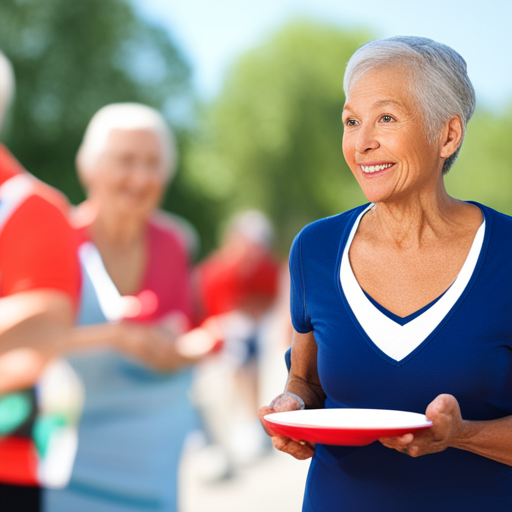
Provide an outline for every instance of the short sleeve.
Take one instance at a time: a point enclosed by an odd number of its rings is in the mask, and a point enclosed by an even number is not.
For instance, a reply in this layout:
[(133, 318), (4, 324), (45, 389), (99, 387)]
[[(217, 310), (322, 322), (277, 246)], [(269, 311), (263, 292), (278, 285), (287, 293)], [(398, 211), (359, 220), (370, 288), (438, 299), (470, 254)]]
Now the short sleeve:
[(290, 289), (290, 303), (292, 323), (295, 330), (300, 333), (306, 333), (312, 331), (313, 329), (307, 310), (306, 299), (304, 284), (304, 278), (302, 257), (301, 234), (298, 234), (292, 244), (289, 260), (290, 280), (291, 284)]
[(28, 198), (12, 215), (4, 227), (0, 237), (0, 275), (1, 296), (7, 296), (22, 292), (40, 289), (54, 289), (67, 294), (76, 306), (78, 299), (80, 284), (80, 269), (77, 252), (77, 238), (64, 213), (56, 206), (45, 198), (35, 194)]
[(158, 307), (152, 314), (145, 319), (148, 321), (157, 321), (174, 311), (180, 311), (185, 315), (191, 326), (195, 325), (190, 271), (187, 250), (180, 237), (174, 229), (151, 222), (148, 229), (149, 257), (145, 278), (141, 290), (148, 290), (156, 295)]

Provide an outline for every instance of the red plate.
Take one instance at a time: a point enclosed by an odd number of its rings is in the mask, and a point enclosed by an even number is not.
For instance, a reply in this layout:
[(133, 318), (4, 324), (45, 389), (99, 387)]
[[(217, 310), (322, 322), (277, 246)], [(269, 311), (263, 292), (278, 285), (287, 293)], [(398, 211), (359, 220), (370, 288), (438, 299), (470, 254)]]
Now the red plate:
[(432, 423), (425, 415), (403, 411), (372, 409), (347, 409), (317, 409), (292, 411), (269, 414), (264, 418), (272, 430), (277, 433), (298, 441), (331, 445), (362, 446), (369, 444), (383, 437), (393, 437), (431, 427)]

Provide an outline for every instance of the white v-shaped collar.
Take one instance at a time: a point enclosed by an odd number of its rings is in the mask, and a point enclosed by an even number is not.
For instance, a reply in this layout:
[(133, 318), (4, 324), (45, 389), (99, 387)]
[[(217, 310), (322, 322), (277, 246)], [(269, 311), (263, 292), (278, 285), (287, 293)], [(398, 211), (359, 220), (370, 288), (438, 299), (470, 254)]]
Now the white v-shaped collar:
[(344, 249), (340, 269), (341, 285), (348, 303), (357, 320), (372, 342), (389, 357), (397, 361), (401, 361), (417, 348), (435, 329), (455, 304), (471, 279), (480, 254), (483, 243), (485, 231), (485, 219), (478, 230), (464, 265), (452, 285), (440, 299), (426, 311), (403, 326), (395, 322), (374, 306), (364, 293), (356, 279), (349, 261), (349, 250), (362, 216), (374, 205), (370, 205), (358, 217), (353, 226)]

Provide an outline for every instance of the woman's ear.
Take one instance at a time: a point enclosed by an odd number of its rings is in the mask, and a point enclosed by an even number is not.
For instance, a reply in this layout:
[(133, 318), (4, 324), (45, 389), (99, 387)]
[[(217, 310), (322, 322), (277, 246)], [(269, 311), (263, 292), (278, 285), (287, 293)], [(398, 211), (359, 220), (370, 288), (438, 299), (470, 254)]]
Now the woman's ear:
[(462, 121), (460, 117), (457, 115), (449, 119), (444, 128), (442, 134), (442, 144), (440, 156), (443, 158), (448, 158), (454, 153), (461, 144), (464, 133), (464, 129)]

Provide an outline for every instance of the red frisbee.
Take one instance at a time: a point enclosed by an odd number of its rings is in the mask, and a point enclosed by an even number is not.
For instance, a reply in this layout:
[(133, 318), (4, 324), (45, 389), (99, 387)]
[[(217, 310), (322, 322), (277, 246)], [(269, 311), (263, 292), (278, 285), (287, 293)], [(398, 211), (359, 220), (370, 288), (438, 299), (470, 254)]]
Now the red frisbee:
[(316, 409), (292, 411), (269, 414), (263, 417), (273, 431), (297, 441), (303, 441), (331, 445), (360, 446), (367, 445), (383, 437), (392, 437), (406, 434), (431, 427), (432, 423), (425, 415), (411, 412), (391, 410), (373, 409)]

